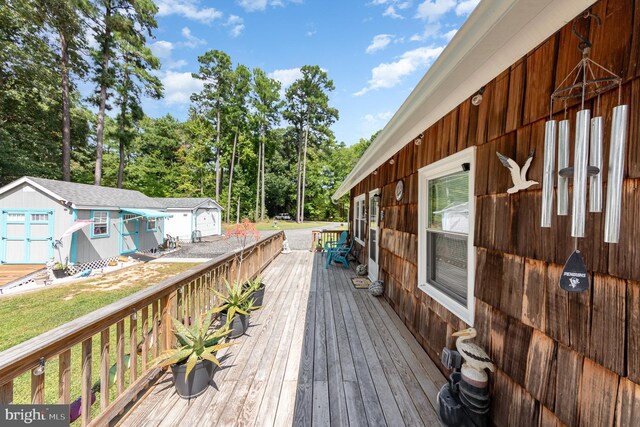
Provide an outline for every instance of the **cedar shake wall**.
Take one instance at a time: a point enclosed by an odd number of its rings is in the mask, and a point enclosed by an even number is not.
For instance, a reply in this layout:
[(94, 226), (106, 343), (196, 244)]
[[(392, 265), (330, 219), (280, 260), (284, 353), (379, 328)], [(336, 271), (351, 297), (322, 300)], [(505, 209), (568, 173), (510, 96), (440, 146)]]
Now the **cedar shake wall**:
[[(476, 251), (475, 314), (476, 342), (487, 350), (499, 369), (492, 377), (492, 420), (497, 426), (578, 426), (640, 425), (640, 229), (640, 0), (601, 0), (590, 9), (602, 18), (602, 26), (579, 24), (579, 30), (593, 42), (590, 58), (623, 77), (622, 103), (630, 105), (620, 243), (603, 243), (603, 214), (587, 214), (587, 236), (577, 244), (592, 275), (589, 291), (571, 295), (557, 287), (562, 266), (574, 248), (570, 232), (570, 217), (559, 217), (554, 214), (551, 229), (540, 228), (541, 184), (511, 196), (506, 193), (511, 184), (509, 171), (500, 164), (496, 150), (523, 164), (531, 149), (537, 150), (528, 177), (542, 183), (544, 125), (549, 116), (550, 94), (581, 58), (570, 23), (486, 85), (482, 103), (476, 107), (467, 100), (424, 132), (424, 142), (418, 147), (411, 141), (394, 156), (395, 164), (385, 163), (351, 190), (351, 198), (368, 192), (378, 187), (382, 189), (381, 208), (384, 213), (380, 243), (380, 277), (385, 283), (385, 297), (434, 361), (440, 366), (440, 354), (443, 346), (454, 347), (453, 333), (466, 325), (417, 287), (418, 205), (418, 169), (470, 146), (477, 145), (475, 241)], [(612, 107), (618, 104), (618, 91), (614, 90), (601, 96), (600, 111), (605, 118), (604, 179), (606, 186)], [(395, 201), (395, 184), (403, 178), (406, 190), (401, 201)], [(572, 102), (567, 110), (574, 133), (577, 102)], [(565, 113), (557, 102), (553, 118), (562, 119)], [(596, 112), (596, 99), (589, 99), (585, 106)], [(366, 262), (366, 248), (361, 248), (360, 261)]]

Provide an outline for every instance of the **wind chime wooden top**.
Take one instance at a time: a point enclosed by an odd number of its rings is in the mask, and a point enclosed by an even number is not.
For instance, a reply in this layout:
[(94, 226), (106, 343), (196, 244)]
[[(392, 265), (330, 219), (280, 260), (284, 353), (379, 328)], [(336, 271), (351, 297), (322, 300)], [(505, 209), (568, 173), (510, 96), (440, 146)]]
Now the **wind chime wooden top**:
[[(571, 236), (575, 238), (574, 251), (568, 260), (560, 280), (560, 286), (567, 291), (576, 292), (587, 290), (589, 283), (589, 276), (577, 246), (577, 238), (585, 237), (587, 193), (589, 187), (589, 213), (603, 212), (602, 187), (604, 120), (599, 110), (599, 95), (618, 87), (618, 106), (613, 108), (613, 116), (610, 135), (610, 148), (604, 234), (604, 242), (615, 243), (619, 241), (622, 186), (628, 115), (628, 105), (620, 105), (622, 78), (589, 58), (591, 42), (576, 30), (577, 19), (572, 26), (573, 34), (579, 39), (578, 48), (582, 53), (582, 58), (551, 96), (550, 116), (545, 126), (545, 142), (541, 227), (551, 227), (555, 180), (557, 176), (557, 215), (564, 216), (569, 215), (569, 179), (573, 179), (573, 197), (571, 201)], [(580, 98), (581, 106), (575, 117), (574, 159), (573, 164), (569, 165), (571, 120), (567, 116), (567, 101)], [(554, 102), (564, 102), (565, 118), (557, 123), (552, 117)], [(585, 108), (585, 99), (597, 97), (595, 113), (593, 119), (590, 108)], [(600, 26), (600, 19), (596, 14), (586, 13), (581, 19), (592, 19)], [(557, 170), (556, 165), (556, 141), (557, 145)]]

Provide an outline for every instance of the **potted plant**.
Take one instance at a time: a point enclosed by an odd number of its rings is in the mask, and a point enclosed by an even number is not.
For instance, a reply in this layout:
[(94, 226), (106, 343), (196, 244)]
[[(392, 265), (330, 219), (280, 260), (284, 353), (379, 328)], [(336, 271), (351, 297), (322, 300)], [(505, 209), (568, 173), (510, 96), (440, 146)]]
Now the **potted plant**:
[(228, 335), (230, 331), (227, 325), (217, 329), (211, 329), (212, 319), (212, 312), (202, 314), (193, 327), (189, 328), (185, 326), (177, 319), (172, 319), (175, 331), (174, 332), (177, 342), (177, 348), (164, 352), (156, 361), (156, 365), (161, 367), (170, 366), (172, 371), (176, 391), (179, 396), (186, 399), (196, 397), (204, 392), (212, 378), (215, 364), (220, 368), (220, 363), (214, 354), (218, 351), (235, 343), (219, 343), (223, 338)]
[(251, 299), (252, 293), (250, 290), (246, 290), (237, 284), (232, 285), (225, 281), (226, 291), (226, 295), (216, 291), (213, 292), (221, 299), (222, 305), (212, 310), (212, 313), (221, 313), (221, 322), (227, 325), (230, 330), (229, 337), (236, 338), (244, 334), (248, 328), (249, 322), (248, 318), (250, 311), (254, 310), (258, 308)]
[(247, 281), (244, 285), (244, 289), (250, 291), (255, 305), (258, 306), (262, 306), (263, 303), (264, 293), (266, 285), (262, 282), (260, 277), (257, 277), (253, 280)]
[(52, 268), (52, 272), (55, 278), (58, 279), (63, 278), (68, 276), (67, 270), (67, 265), (64, 264), (60, 262), (58, 262), (54, 264)]

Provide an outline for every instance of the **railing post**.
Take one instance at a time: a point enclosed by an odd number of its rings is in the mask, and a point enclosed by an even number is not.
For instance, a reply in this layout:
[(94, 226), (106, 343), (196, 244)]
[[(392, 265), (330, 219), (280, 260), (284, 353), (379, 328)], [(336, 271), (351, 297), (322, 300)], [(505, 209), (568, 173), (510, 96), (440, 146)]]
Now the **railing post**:
[(31, 370), (31, 384), (32, 404), (44, 404), (44, 394), (45, 376), (44, 371), (37, 376), (36, 371), (37, 367)]
[(144, 373), (147, 369), (148, 347), (149, 341), (148, 337), (149, 333), (148, 324), (148, 307), (146, 306), (141, 310), (142, 318), (142, 350), (141, 354), (142, 364), (142, 370)]
[(125, 376), (124, 353), (124, 320), (122, 320), (117, 323), (116, 328), (116, 350), (117, 380), (117, 390), (118, 396), (124, 392)]
[(172, 330), (172, 307), (176, 297), (176, 293), (175, 291), (170, 294), (163, 297), (161, 301), (162, 319), (162, 334), (163, 338), (162, 343), (162, 350), (165, 351), (169, 350), (173, 347), (174, 343), (173, 341), (174, 337)]
[(101, 350), (100, 391), (100, 405), (102, 411), (109, 405), (109, 385), (110, 355), (110, 333), (109, 328), (107, 328), (101, 332)]
[(160, 319), (159, 318), (159, 314), (158, 301), (154, 301), (152, 304), (152, 344), (153, 342), (152, 349), (152, 355), (155, 360), (159, 355), (159, 342), (158, 344), (159, 336), (159, 327), (158, 323)]
[(81, 384), (81, 408), (82, 424), (83, 426), (88, 425), (91, 419), (92, 393), (91, 387), (92, 353), (92, 337), (82, 342), (82, 361)]
[(13, 381), (10, 381), (0, 386), (0, 404), (7, 405), (12, 403), (13, 401)]
[(59, 404), (70, 404), (71, 371), (71, 350), (69, 349), (59, 355)]
[(134, 312), (130, 317), (130, 358), (129, 362), (130, 368), (130, 383), (134, 383), (137, 378), (137, 319), (137, 312)]

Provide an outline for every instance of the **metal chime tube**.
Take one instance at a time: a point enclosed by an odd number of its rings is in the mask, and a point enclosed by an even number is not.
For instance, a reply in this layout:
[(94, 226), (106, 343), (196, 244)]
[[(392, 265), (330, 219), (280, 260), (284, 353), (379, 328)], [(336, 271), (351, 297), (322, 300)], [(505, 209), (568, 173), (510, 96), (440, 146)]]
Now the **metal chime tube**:
[(589, 165), (592, 166), (597, 167), (599, 171), (597, 174), (590, 176), (589, 193), (589, 212), (602, 212), (602, 163), (603, 135), (603, 117), (594, 117), (591, 121), (590, 150), (589, 149), (590, 159)]
[(605, 242), (610, 243), (618, 243), (619, 239), (622, 195), (622, 189), (624, 166), (624, 159), (627, 134), (628, 106), (626, 105), (615, 106), (613, 110), (608, 178), (607, 187), (607, 199), (605, 219)]
[[(569, 167), (569, 160), (570, 150), (569, 146), (570, 124), (569, 120), (563, 120), (559, 122), (558, 131), (558, 172), (563, 169)], [(569, 178), (558, 175), (557, 200), (557, 215), (567, 216), (569, 211), (568, 186), (568, 182)]]
[(555, 150), (556, 130), (556, 120), (551, 120), (546, 122), (545, 127), (544, 165), (543, 180), (542, 203), (541, 227), (550, 227), (551, 223), (553, 203), (554, 177)]
[(574, 162), (572, 218), (572, 237), (585, 237), (586, 206), (587, 170), (589, 142), (590, 114), (590, 110), (585, 109), (578, 112), (576, 118), (576, 128)]

